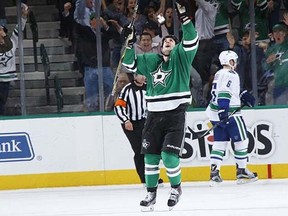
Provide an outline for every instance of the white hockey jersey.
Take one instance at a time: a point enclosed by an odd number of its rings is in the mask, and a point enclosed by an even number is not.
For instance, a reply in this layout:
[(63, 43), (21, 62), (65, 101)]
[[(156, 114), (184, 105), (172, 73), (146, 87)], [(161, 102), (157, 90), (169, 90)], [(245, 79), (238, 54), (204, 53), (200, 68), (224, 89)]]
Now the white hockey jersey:
[[(7, 52), (3, 53), (0, 53), (0, 82), (9, 82), (18, 79), (16, 71), (16, 65), (15, 56), (16, 50), (18, 47), (18, 27), (17, 24), (10, 38), (13, 44), (13, 45), (12, 49)], [(27, 19), (22, 18), (22, 30), (24, 30)]]
[[(241, 106), (240, 95), (239, 97), (240, 91), (240, 81), (239, 76), (236, 71), (228, 69), (220, 69), (215, 75), (212, 85), (211, 94), (212, 98), (206, 110), (206, 113), (208, 117), (211, 121), (219, 121), (218, 112), (219, 108), (218, 99), (223, 98), (221, 99), (226, 99), (230, 101), (229, 106), (229, 113), (233, 112), (233, 111)], [(240, 111), (235, 114), (235, 115), (239, 115)]]

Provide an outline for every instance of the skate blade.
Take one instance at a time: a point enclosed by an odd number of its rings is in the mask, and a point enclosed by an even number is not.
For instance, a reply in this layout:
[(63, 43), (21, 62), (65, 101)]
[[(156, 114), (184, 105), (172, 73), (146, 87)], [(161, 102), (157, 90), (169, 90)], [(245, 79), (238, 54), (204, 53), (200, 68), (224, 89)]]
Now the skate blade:
[(168, 206), (169, 211), (172, 211), (179, 201), (173, 206)]
[(210, 187), (217, 187), (223, 182), (220, 182), (210, 181), (209, 184)]
[(240, 185), (245, 184), (251, 183), (257, 181), (258, 179), (258, 177), (251, 179), (237, 179), (236, 184)]
[(147, 206), (141, 206), (141, 211), (144, 212), (150, 212), (154, 211), (154, 204), (151, 205), (146, 207)]

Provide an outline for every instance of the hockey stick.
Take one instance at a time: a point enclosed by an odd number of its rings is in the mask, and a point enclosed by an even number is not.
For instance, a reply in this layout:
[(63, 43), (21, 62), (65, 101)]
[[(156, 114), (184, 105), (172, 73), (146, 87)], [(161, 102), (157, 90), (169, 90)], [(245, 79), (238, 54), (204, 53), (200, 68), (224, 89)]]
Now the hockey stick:
[[(127, 37), (127, 39), (125, 41), (124, 46), (124, 50), (119, 61), (115, 74), (114, 80), (113, 83), (113, 87), (111, 95), (114, 96), (114, 95), (116, 91), (116, 86), (118, 74), (120, 73), (121, 69), (122, 61), (125, 55), (129, 40), (129, 37)], [(134, 9), (134, 14), (133, 12), (132, 20), (128, 27), (132, 27), (134, 24), (137, 13), (138, 7), (138, 0)]]
[[(212, 127), (208, 130), (203, 133), (198, 133), (197, 135), (198, 139), (204, 137), (208, 134), (214, 129), (220, 125), (222, 123), (224, 123), (223, 119), (222, 121), (220, 121), (217, 123), (212, 126), (214, 127)], [(229, 116), (228, 114), (228, 119), (243, 108), (245, 106), (244, 104), (242, 105), (236, 109), (231, 113), (230, 114)]]

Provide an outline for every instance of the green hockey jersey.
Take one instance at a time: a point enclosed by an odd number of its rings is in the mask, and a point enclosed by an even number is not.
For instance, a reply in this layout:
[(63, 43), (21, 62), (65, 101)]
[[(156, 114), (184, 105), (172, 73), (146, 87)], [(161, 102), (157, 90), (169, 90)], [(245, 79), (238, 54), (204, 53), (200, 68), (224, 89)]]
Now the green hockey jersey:
[(288, 40), (285, 40), (283, 43), (279, 44), (275, 44), (269, 47), (265, 55), (267, 57), (270, 55), (276, 55), (276, 60), (270, 63), (271, 64), (264, 63), (264, 69), (267, 70), (272, 70), (274, 73), (275, 83), (275, 87), (288, 87), (288, 74), (287, 70), (288, 66)]
[(164, 62), (162, 55), (151, 53), (135, 55), (135, 50), (127, 47), (122, 63), (129, 71), (141, 74), (145, 76), (147, 80), (147, 86), (146, 95), (147, 107), (149, 111), (155, 112), (172, 110), (176, 108), (181, 104), (187, 103), (191, 103), (191, 94), (189, 85), (190, 79), (190, 74), (192, 62), (195, 56), (198, 46), (198, 36), (191, 21), (182, 25), (183, 35), (182, 41), (175, 46), (171, 52), (168, 61)]
[(214, 1), (213, 1), (216, 7), (217, 7), (217, 11), (215, 23), (214, 32), (215, 35), (220, 35), (225, 34), (230, 31), (229, 28), (229, 18), (227, 4), (227, 0), (216, 0)]
[[(255, 30), (259, 33), (259, 37), (255, 39), (259, 41), (263, 40), (267, 40), (269, 31), (268, 28), (268, 9), (267, 0), (257, 0), (257, 2), (255, 5), (255, 25), (256, 23)], [(245, 30), (250, 28), (250, 21), (249, 4), (245, 1), (247, 0), (232, 0), (232, 4), (233, 8), (239, 11), (240, 21), (241, 21), (240, 26), (240, 37), (242, 37), (243, 33)]]

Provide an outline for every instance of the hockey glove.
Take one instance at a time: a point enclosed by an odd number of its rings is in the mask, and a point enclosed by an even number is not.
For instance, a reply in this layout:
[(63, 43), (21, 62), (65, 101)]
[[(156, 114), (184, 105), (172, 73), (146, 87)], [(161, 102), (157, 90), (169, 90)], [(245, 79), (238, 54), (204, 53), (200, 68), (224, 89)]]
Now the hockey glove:
[(253, 95), (251, 94), (246, 90), (245, 90), (241, 92), (240, 97), (241, 102), (245, 105), (249, 107), (254, 107), (255, 103), (255, 99)]
[(189, 18), (188, 14), (189, 6), (188, 2), (185, 0), (176, 0), (175, 6), (178, 17), (180, 19), (181, 23), (186, 23), (189, 19)]
[(222, 109), (218, 111), (218, 115), (220, 120), (219, 125), (219, 127), (226, 128), (229, 123), (228, 110), (226, 109)]
[(126, 26), (125, 25), (122, 31), (123, 36), (125, 40), (128, 40), (128, 44), (127, 45), (131, 48), (134, 44), (136, 42), (136, 38), (135, 29), (133, 25), (132, 27), (129, 25)]

